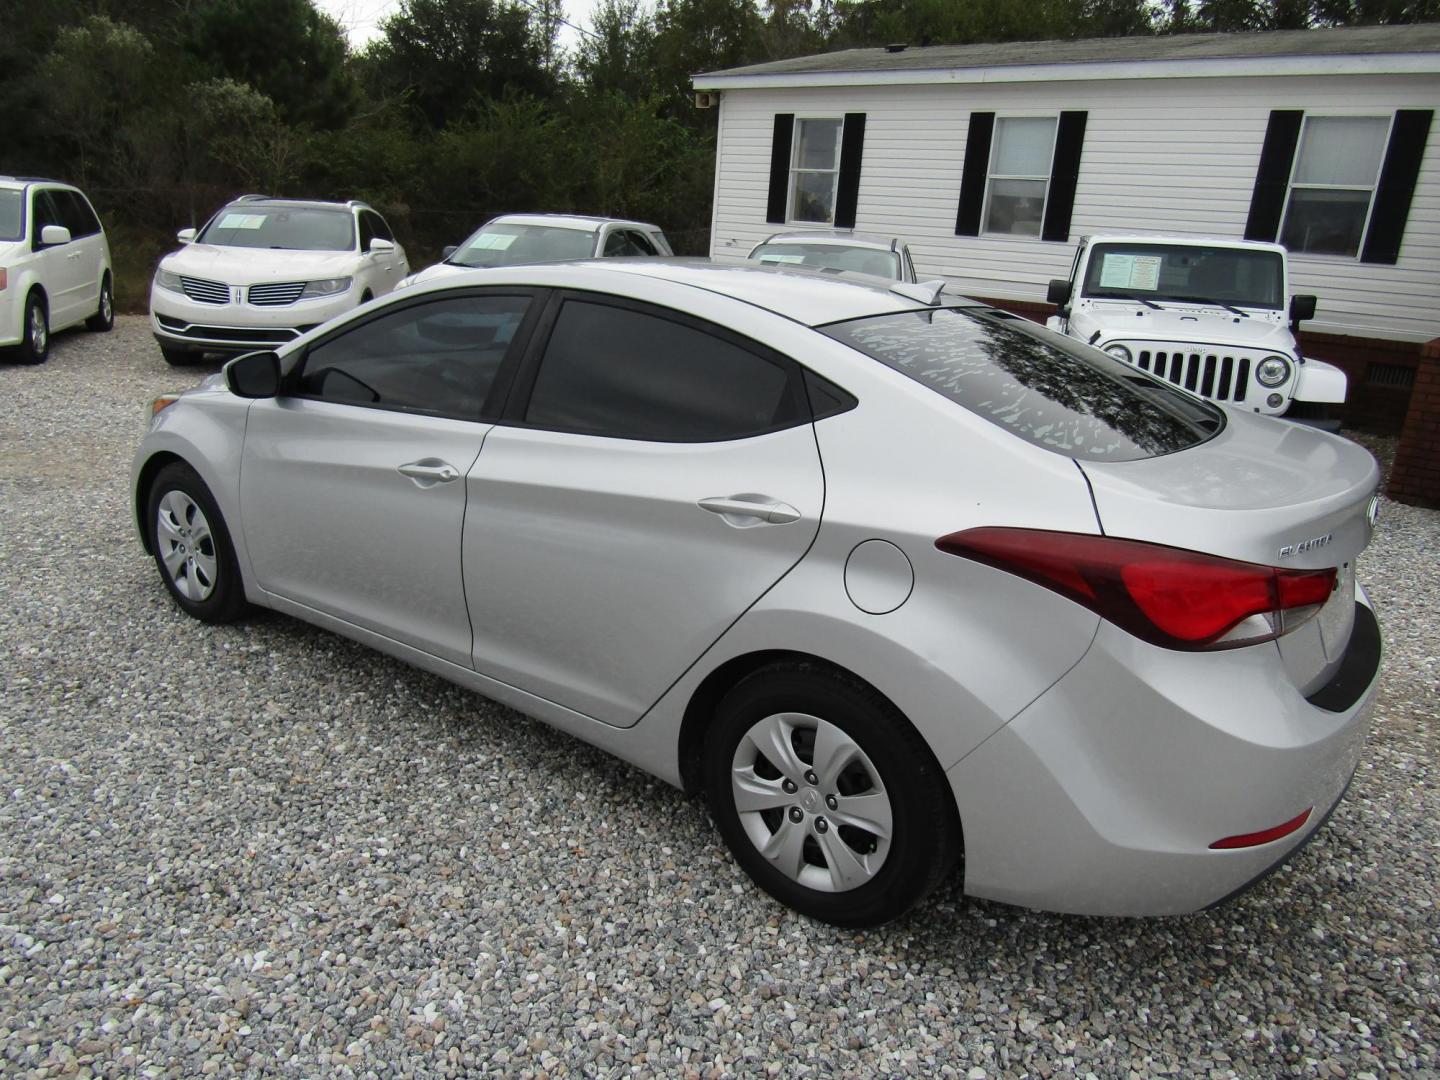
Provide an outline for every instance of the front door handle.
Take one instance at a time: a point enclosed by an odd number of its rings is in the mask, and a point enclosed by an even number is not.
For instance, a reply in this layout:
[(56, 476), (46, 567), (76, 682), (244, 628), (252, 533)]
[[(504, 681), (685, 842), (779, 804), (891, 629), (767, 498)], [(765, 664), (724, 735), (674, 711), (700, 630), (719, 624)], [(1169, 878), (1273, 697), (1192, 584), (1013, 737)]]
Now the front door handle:
[(762, 495), (742, 494), (725, 497), (710, 497), (699, 500), (698, 505), (703, 509), (729, 519), (733, 518), (750, 519), (750, 523), (786, 524), (799, 520), (802, 514), (794, 507)]
[(459, 478), (460, 473), (448, 463), (432, 457), (399, 466), (397, 471), (410, 478), (419, 486), (423, 488), (432, 486), (439, 483), (449, 483)]

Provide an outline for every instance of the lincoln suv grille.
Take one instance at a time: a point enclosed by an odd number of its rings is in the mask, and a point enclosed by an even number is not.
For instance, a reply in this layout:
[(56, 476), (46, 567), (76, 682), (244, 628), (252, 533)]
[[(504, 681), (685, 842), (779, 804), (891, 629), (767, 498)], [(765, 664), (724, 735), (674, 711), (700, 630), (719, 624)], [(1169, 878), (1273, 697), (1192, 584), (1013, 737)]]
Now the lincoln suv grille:
[(275, 283), (251, 285), (248, 290), (248, 300), (252, 305), (263, 306), (283, 306), (291, 304), (299, 299), (306, 286), (306, 282), (294, 282), (290, 283)]
[(182, 287), (187, 297), (196, 302), (210, 304), (226, 304), (230, 298), (230, 291), (228, 286), (222, 283), (185, 276), (180, 277)]

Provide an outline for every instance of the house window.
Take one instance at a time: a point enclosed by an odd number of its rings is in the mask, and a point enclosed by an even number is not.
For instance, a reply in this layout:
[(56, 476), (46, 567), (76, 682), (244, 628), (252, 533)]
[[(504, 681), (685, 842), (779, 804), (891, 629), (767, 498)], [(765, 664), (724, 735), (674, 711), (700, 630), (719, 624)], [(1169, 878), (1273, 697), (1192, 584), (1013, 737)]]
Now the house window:
[(1365, 233), (1389, 132), (1390, 117), (1305, 117), (1295, 159), (1281, 232), (1281, 241), (1291, 252), (1351, 256), (1359, 254)]
[(1039, 237), (1041, 233), (1048, 185), (1051, 174), (1057, 122), (1055, 117), (1005, 117), (996, 119), (990, 155), (983, 232)]
[(791, 164), (789, 221), (834, 224), (840, 169), (842, 122), (841, 118), (796, 119)]

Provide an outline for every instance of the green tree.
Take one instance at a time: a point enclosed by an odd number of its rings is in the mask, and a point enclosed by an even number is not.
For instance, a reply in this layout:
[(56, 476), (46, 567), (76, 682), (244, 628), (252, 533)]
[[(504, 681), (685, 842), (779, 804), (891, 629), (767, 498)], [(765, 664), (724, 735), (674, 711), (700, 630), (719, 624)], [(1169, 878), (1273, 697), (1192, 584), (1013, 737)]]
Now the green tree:
[(399, 11), (383, 23), (383, 35), (365, 56), (371, 90), (379, 96), (402, 96), (411, 101), (437, 130), (460, 119), (479, 104), (518, 93), (547, 100), (557, 89), (551, 61), (553, 27), (532, 22), (531, 9), (503, 0), (403, 0)]

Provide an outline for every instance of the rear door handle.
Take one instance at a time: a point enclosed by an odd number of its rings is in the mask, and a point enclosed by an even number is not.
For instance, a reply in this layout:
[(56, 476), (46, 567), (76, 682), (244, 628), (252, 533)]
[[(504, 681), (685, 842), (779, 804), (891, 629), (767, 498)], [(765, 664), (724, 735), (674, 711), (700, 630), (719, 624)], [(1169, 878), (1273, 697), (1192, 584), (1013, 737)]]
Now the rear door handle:
[(800, 520), (801, 513), (792, 506), (760, 495), (741, 494), (727, 497), (710, 497), (699, 500), (698, 505), (705, 510), (729, 518), (751, 519), (755, 523), (785, 524)]
[(413, 480), (420, 488), (429, 487), (439, 483), (449, 483), (459, 478), (459, 472), (449, 463), (433, 458), (428, 458), (399, 466), (397, 471)]

